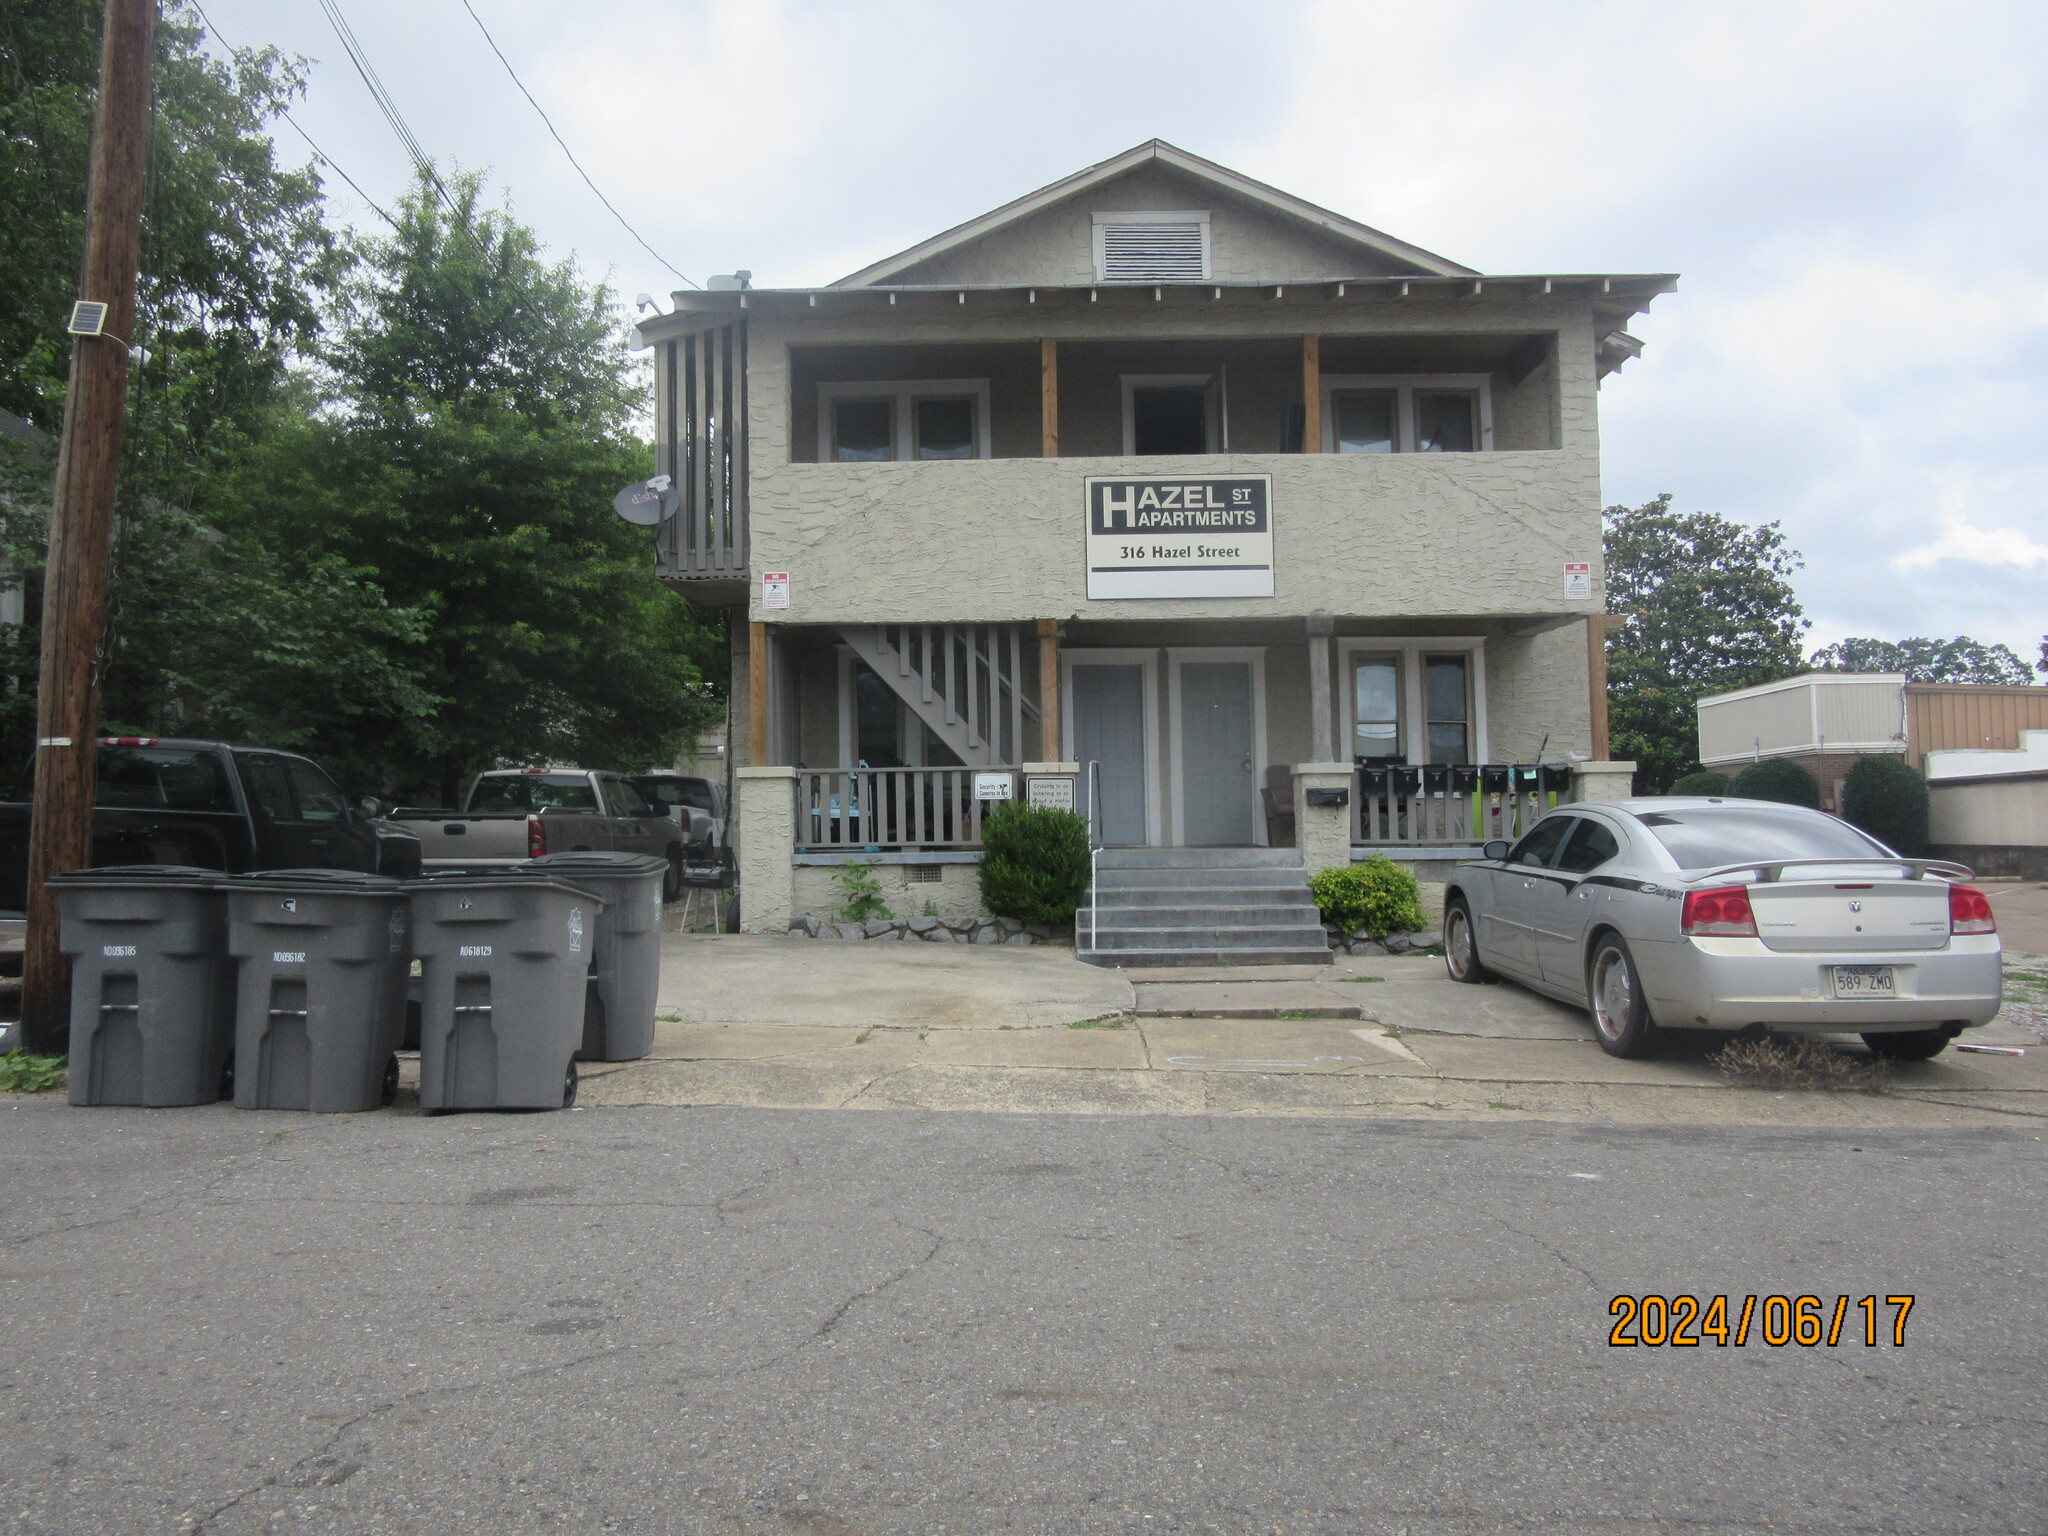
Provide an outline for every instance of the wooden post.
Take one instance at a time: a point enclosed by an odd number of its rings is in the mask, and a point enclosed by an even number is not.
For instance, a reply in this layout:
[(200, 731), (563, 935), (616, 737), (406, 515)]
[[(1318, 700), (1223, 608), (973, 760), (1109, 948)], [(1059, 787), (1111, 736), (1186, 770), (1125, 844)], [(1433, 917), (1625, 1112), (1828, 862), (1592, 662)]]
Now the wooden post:
[(1304, 407), (1302, 452), (1317, 453), (1322, 452), (1322, 407), (1320, 381), (1320, 336), (1306, 335), (1302, 339), (1302, 362)]
[(1588, 615), (1587, 630), (1589, 695), (1591, 730), (1590, 754), (1592, 761), (1610, 761), (1609, 714), (1607, 659), (1605, 640), (1610, 615)]
[(91, 864), (99, 678), (97, 661), (104, 623), (118, 466), (125, 419), (129, 348), (133, 338), (157, 0), (106, 0), (95, 130), (91, 151), (80, 298), (107, 304), (102, 334), (75, 339), (52, 506), (43, 603), (35, 769), (28, 862), (21, 1040), (32, 1053), (62, 1052), (69, 1019), (69, 968), (60, 948), (57, 902), (46, 878)]
[(769, 646), (767, 625), (760, 621), (751, 621), (749, 627), (749, 767), (769, 766), (771, 755), (769, 736)]
[(1061, 755), (1061, 735), (1058, 624), (1056, 619), (1042, 618), (1038, 620), (1041, 730), (1041, 760), (1048, 762), (1064, 761)]
[(1041, 383), (1042, 457), (1059, 458), (1058, 350), (1056, 339), (1041, 339)]

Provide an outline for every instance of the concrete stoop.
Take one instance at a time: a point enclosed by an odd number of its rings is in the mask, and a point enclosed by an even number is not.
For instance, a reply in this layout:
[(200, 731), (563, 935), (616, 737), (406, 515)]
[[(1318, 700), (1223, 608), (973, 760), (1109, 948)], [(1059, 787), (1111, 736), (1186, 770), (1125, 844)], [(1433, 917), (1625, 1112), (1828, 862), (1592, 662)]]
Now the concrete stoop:
[(1076, 914), (1077, 958), (1099, 966), (1156, 967), (1330, 964), (1330, 944), (1308, 890), (1307, 873), (1297, 850), (1251, 848), (1109, 849), (1099, 854), (1091, 943), (1089, 909)]

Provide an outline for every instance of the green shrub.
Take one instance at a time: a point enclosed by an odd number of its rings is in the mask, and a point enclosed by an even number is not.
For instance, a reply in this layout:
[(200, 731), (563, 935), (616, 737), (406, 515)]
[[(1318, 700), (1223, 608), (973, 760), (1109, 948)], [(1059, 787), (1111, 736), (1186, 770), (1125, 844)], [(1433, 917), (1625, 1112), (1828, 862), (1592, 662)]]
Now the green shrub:
[(1928, 841), (1930, 794), (1925, 780), (1901, 757), (1887, 754), (1862, 757), (1852, 766), (1844, 780), (1841, 793), (1841, 811), (1844, 818), (1903, 855), (1918, 856), (1925, 852)]
[(1071, 920), (1087, 889), (1090, 871), (1088, 824), (1074, 812), (1012, 801), (996, 805), (986, 816), (982, 828), (983, 854), (978, 870), (981, 899), (991, 913), (1027, 922), (1063, 923)]
[(876, 876), (876, 862), (855, 860), (840, 866), (832, 878), (841, 889), (842, 899), (836, 915), (838, 921), (850, 923), (864, 923), (872, 919), (888, 919), (892, 916)]
[(1412, 872), (1380, 854), (1361, 863), (1322, 870), (1310, 879), (1310, 891), (1324, 919), (1351, 934), (1363, 929), (1371, 939), (1385, 938), (1389, 933), (1422, 931), (1428, 924), (1421, 906), (1418, 883)]
[(1671, 785), (1669, 793), (1673, 795), (1692, 796), (1723, 795), (1731, 793), (1730, 782), (1727, 776), (1709, 770), (1701, 769), (1680, 777)]
[(1735, 797), (1769, 801), (1818, 809), (1820, 805), (1819, 786), (1811, 774), (1801, 765), (1788, 759), (1774, 758), (1754, 762), (1737, 774), (1725, 792)]

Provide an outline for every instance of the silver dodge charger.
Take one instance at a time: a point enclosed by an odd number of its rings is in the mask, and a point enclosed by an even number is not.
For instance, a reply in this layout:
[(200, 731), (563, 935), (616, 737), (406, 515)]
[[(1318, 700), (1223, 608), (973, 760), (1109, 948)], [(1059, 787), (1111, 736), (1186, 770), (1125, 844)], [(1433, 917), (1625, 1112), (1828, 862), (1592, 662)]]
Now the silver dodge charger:
[(1745, 799), (1659, 797), (1576, 804), (1550, 811), (1516, 843), (1490, 842), (1481, 861), (1459, 865), (1447, 885), (1444, 921), (1445, 956), (1452, 980), (1476, 984), (1495, 972), (1590, 1012), (1601, 1046), (1618, 1057), (1642, 1054), (1661, 1028), (1860, 1034), (1873, 1053), (1917, 1061), (1937, 1055), (1963, 1029), (1987, 1023), (2001, 1007), (2001, 945), (1989, 902), (1959, 864), (1904, 858), (1846, 822), (1811, 809)]

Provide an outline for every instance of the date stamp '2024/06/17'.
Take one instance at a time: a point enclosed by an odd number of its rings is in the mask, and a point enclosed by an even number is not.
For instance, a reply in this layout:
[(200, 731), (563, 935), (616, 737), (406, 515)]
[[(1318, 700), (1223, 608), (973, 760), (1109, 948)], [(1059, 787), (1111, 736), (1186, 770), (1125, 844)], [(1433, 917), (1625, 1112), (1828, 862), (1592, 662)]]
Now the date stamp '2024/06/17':
[[(1818, 1295), (1693, 1296), (1649, 1294), (1613, 1296), (1608, 1314), (1616, 1319), (1607, 1338), (1611, 1347), (1651, 1347), (1746, 1346), (1754, 1340), (1774, 1348), (1792, 1345), (1808, 1348), (1858, 1342), (1876, 1348), (1886, 1332), (1893, 1347), (1903, 1347), (1906, 1322), (1915, 1300), (1913, 1295), (1836, 1296), (1831, 1307)], [(1880, 1312), (1892, 1308), (1890, 1317), (1881, 1320)]]

